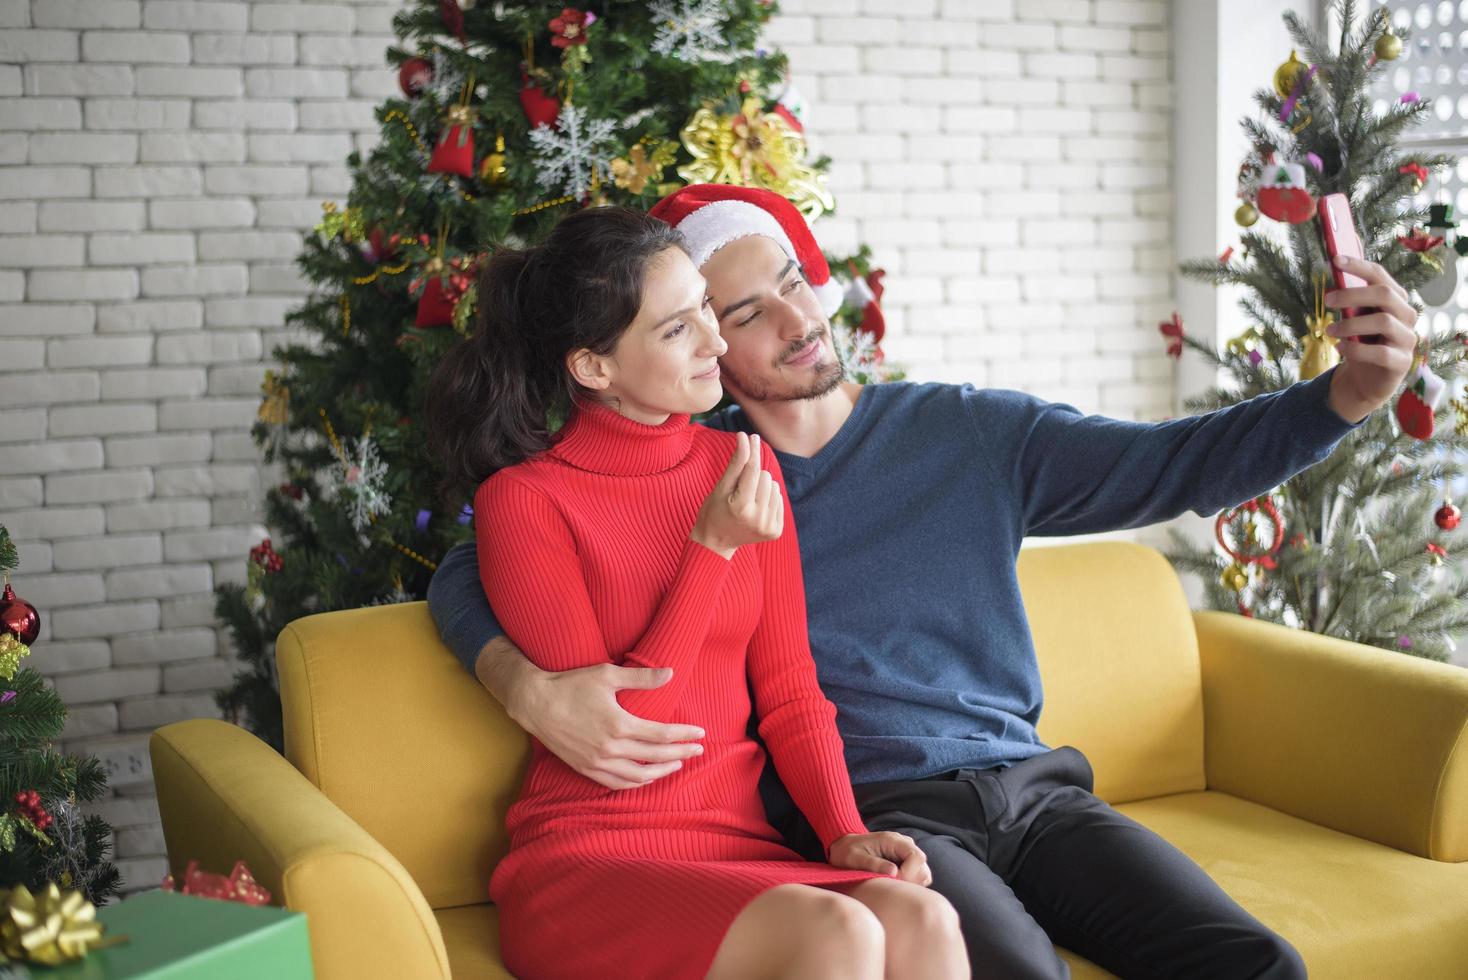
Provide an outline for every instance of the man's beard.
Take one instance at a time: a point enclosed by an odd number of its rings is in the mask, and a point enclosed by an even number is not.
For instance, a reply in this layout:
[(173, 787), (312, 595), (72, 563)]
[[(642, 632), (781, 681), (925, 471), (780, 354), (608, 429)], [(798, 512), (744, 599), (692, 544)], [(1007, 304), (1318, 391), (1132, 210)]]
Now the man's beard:
[[(764, 402), (773, 401), (787, 402), (814, 399), (827, 395), (844, 380), (844, 371), (838, 357), (833, 356), (829, 363), (822, 364), (810, 381), (800, 385), (777, 387), (779, 381), (742, 377), (722, 362), (721, 369), (726, 385), (733, 388), (751, 400)], [(781, 360), (782, 364), (812, 343), (818, 342), (822, 337), (829, 336), (829, 331), (824, 327), (817, 330), (802, 343), (786, 353)]]

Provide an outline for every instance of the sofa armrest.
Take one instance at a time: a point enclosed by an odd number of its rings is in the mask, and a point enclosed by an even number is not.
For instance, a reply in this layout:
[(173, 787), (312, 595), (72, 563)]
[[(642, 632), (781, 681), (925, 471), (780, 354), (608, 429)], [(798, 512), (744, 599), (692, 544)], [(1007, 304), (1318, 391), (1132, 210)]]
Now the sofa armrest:
[(1200, 652), (1204, 709), (1206, 779), (1209, 786), (1336, 830), (1442, 862), (1468, 862), (1468, 670), (1226, 613), (1207, 611), (1194, 614)]
[(360, 980), (364, 978), (449, 978), (448, 955), (432, 909), (400, 863), (273, 749), (242, 729), (219, 720), (196, 719), (163, 726), (151, 736), (150, 749), (170, 865), (177, 878), (192, 858), (207, 870), (228, 873), (237, 859), (244, 859), (258, 881), (272, 892), (272, 902), (306, 913), (316, 977), (322, 980)]

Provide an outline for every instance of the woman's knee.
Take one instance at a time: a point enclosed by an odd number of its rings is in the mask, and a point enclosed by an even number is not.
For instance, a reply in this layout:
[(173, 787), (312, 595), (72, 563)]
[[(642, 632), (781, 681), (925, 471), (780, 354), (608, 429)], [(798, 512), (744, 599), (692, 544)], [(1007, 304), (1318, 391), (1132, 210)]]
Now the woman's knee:
[(810, 900), (809, 921), (812, 927), (810, 935), (818, 937), (836, 947), (880, 956), (885, 946), (885, 933), (882, 923), (874, 912), (860, 901), (832, 891), (819, 890)]
[(890, 941), (896, 938), (890, 934), (898, 930), (924, 942), (945, 940), (962, 941), (961, 926), (957, 911), (943, 895), (929, 888), (906, 882), (882, 881), (872, 903), (888, 931)]

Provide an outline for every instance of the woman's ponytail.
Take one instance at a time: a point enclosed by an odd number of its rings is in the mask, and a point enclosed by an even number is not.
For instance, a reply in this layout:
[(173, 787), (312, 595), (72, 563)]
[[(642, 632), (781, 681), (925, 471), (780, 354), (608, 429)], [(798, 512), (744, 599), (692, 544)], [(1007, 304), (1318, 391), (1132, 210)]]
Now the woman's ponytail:
[(445, 503), (453, 510), (492, 473), (542, 452), (554, 441), (548, 423), (551, 415), (567, 418), (580, 391), (565, 366), (566, 355), (579, 349), (608, 355), (641, 309), (644, 277), (653, 260), (669, 248), (686, 249), (680, 234), (664, 222), (629, 208), (605, 207), (579, 210), (556, 225), (542, 244), (529, 249), (498, 251), (479, 274), (473, 336), (448, 351), (430, 378), (424, 413), (428, 447), (444, 473), (441, 489)]

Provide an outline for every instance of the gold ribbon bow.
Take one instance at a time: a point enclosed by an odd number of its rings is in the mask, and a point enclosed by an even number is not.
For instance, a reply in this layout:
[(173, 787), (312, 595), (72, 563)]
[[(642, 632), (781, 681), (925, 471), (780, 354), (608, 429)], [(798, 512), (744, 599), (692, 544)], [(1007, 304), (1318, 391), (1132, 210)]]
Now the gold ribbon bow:
[(53, 881), (36, 896), (24, 885), (18, 885), (11, 889), (0, 889), (0, 951), (7, 959), (56, 966), (70, 960), (82, 959), (91, 949), (123, 941), (121, 936), (103, 942), (104, 925), (96, 920), (97, 908), (78, 890), (61, 891)]

